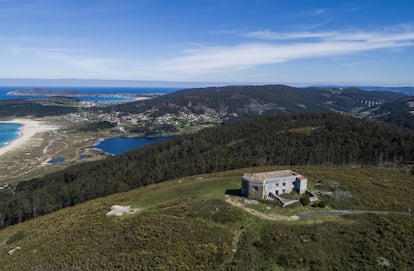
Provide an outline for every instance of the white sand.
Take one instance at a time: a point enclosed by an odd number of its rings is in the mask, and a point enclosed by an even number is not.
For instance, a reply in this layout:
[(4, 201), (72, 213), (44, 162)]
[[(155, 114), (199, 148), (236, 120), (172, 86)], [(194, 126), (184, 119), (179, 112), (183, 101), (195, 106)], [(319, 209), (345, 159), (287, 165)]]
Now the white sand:
[(44, 132), (57, 129), (56, 127), (48, 125), (36, 120), (28, 119), (14, 119), (10, 121), (0, 121), (0, 123), (18, 123), (23, 125), (20, 131), (21, 135), (17, 138), (9, 143), (9, 144), (5, 146), (0, 148), (0, 155), (2, 155), (9, 151), (14, 150), (22, 146), (32, 137), (37, 133)]

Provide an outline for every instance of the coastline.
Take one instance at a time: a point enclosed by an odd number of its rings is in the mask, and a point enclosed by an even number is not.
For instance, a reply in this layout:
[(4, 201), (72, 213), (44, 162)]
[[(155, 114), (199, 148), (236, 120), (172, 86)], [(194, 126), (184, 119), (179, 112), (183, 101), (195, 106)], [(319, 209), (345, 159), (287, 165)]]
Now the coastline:
[(9, 142), (7, 145), (0, 148), (0, 156), (8, 152), (19, 148), (25, 144), (31, 138), (38, 133), (44, 132), (57, 129), (56, 127), (48, 125), (42, 122), (37, 120), (27, 119), (14, 119), (6, 121), (0, 121), (0, 123), (18, 123), (22, 125), (19, 132), (20, 136), (14, 140)]

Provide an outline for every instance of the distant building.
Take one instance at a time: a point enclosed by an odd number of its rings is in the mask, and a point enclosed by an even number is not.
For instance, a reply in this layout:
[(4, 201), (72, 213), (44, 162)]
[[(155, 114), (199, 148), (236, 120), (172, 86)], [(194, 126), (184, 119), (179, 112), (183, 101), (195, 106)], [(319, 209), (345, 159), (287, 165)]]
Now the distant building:
[(242, 178), (242, 187), (241, 191), (243, 196), (254, 198), (267, 199), (273, 198), (273, 195), (280, 195), (286, 193), (290, 193), (294, 190), (301, 194), (305, 194), (307, 187), (307, 178), (302, 175), (297, 173), (290, 170), (280, 170), (282, 171), (277, 171), (257, 173), (245, 173)]

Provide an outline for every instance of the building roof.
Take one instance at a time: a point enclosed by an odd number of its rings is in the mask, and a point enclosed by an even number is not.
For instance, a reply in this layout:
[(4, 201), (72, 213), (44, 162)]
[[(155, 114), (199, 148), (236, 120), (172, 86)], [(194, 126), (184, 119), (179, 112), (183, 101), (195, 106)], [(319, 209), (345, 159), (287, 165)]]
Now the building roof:
[(305, 176), (301, 175), (299, 175), (298, 178), (302, 180), (307, 180), (307, 178)]
[(266, 172), (254, 173), (245, 173), (242, 177), (250, 181), (258, 182), (262, 182), (266, 180), (267, 179), (280, 178), (292, 176), (296, 176), (301, 179), (307, 179), (307, 178), (291, 170), (281, 170), (277, 171)]

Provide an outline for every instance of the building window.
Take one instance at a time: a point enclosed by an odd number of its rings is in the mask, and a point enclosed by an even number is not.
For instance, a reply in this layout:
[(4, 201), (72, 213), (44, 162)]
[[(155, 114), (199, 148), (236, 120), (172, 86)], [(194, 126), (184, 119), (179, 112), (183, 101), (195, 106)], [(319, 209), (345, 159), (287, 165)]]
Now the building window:
[(254, 191), (258, 191), (258, 186), (253, 186), (254, 190)]
[(287, 183), (283, 183), (283, 186), (287, 185), (285, 184)]

